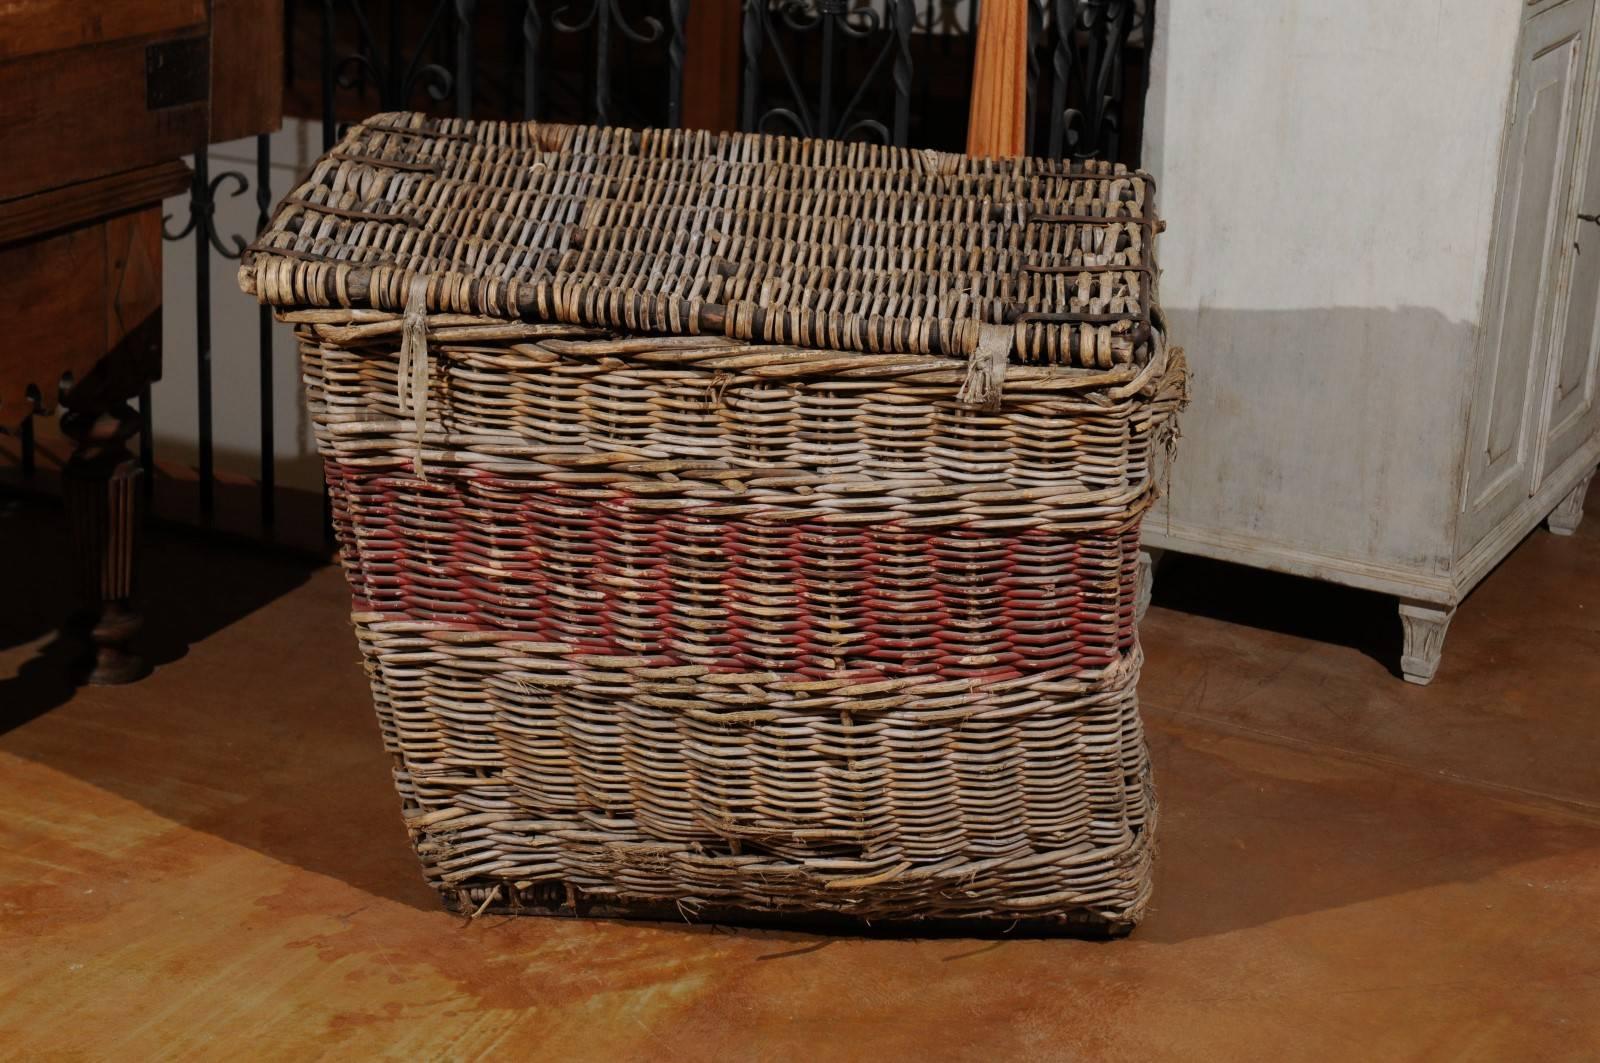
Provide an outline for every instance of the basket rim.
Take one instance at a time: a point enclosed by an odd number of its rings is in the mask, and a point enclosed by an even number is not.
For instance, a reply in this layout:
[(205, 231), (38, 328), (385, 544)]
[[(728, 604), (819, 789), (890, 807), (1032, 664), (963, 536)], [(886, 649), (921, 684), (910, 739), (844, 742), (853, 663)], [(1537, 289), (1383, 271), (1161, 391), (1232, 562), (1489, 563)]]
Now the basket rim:
[[(795, 381), (823, 377), (836, 384), (857, 380), (862, 386), (889, 381), (955, 390), (963, 384), (971, 366), (967, 359), (943, 355), (875, 354), (779, 344), (747, 343), (723, 337), (626, 334), (594, 326), (512, 321), (479, 315), (437, 313), (424, 316), (431, 350), (443, 353), (506, 337), (507, 330), (518, 330), (524, 346), (572, 358), (620, 358), (642, 368), (638, 355), (647, 355), (649, 365), (665, 369), (692, 368), (729, 380)], [(1158, 322), (1155, 355), (1144, 365), (1122, 365), (1103, 370), (1074, 366), (1009, 365), (1005, 372), (1005, 385), (1037, 391), (1094, 392), (1103, 400), (1120, 401), (1172, 388), (1182, 390), (1188, 368), (1184, 348), (1170, 344)], [(402, 311), (342, 308), (274, 309), (276, 320), (304, 329), (320, 342), (341, 346), (372, 344), (399, 337), (404, 317)]]

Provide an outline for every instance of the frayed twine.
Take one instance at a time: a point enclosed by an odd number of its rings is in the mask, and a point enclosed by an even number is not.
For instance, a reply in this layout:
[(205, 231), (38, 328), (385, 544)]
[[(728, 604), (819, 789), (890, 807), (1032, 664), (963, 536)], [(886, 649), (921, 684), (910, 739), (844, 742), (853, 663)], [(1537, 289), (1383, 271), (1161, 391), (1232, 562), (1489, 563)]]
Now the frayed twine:
[(402, 416), (411, 415), (415, 424), (414, 474), (420, 479), (425, 479), (422, 457), (429, 391), (429, 370), (427, 340), (427, 278), (417, 275), (410, 283), (402, 321), (402, 337), (397, 366), (397, 403)]
[(1008, 326), (985, 324), (980, 327), (977, 350), (969, 357), (966, 375), (956, 399), (964, 405), (988, 411), (1000, 410), (1007, 365), (1014, 342), (1014, 330)]
[(705, 397), (706, 404), (713, 408), (721, 407), (726, 390), (733, 380), (733, 376), (718, 369), (706, 386)]

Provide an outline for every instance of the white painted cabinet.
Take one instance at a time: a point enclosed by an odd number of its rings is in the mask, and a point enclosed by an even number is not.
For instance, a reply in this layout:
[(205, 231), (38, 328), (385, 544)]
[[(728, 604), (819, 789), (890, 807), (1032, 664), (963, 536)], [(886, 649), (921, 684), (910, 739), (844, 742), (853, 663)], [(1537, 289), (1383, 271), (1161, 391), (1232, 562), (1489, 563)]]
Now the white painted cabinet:
[[(1585, 107), (1580, 109), (1579, 160), (1572, 174), (1571, 202), (1575, 205), (1556, 237), (1562, 249), (1570, 245), (1571, 253), (1563, 256), (1564, 270), (1556, 289), (1564, 294), (1555, 323), (1540, 434), (1539, 475), (1561, 479), (1571, 459), (1600, 432), (1600, 270), (1600, 93), (1591, 89)], [(1600, 81), (1600, 55), (1592, 65)]]
[(1512, 98), (1497, 213), (1499, 223), (1490, 252), (1488, 298), (1470, 422), (1461, 533), (1468, 543), (1486, 536), (1522, 506), (1535, 488), (1543, 408), (1540, 394), (1561, 293), (1557, 283), (1569, 255), (1568, 218), (1590, 11), (1569, 1), (1532, 19), (1522, 37)]
[[(1397, 595), (1407, 638), (1401, 672), (1414, 683), (1432, 679), (1453, 612), (1476, 583), (1541, 520), (1558, 534), (1573, 531), (1600, 454), (1600, 74), (1595, 0), (1489, 0), (1438, 7), (1354, 0), (1343, 21), (1318, 19), (1314, 2), (1288, 0), (1283, 18), (1237, 28), (1257, 45), (1232, 52), (1227, 69), (1182, 34), (1223, 34), (1234, 14), (1219, 0), (1174, 7), (1159, 26), (1152, 96), (1159, 100), (1145, 150), (1167, 193), (1163, 283), (1173, 337), (1189, 349), (1195, 392), (1167, 499), (1146, 523), (1146, 544), (1337, 581)], [(1204, 114), (1236, 115), (1227, 135), (1207, 141), (1181, 123)], [(1278, 179), (1258, 189), (1237, 171), (1241, 158)], [(1271, 97), (1251, 96), (1271, 77), (1278, 79)]]

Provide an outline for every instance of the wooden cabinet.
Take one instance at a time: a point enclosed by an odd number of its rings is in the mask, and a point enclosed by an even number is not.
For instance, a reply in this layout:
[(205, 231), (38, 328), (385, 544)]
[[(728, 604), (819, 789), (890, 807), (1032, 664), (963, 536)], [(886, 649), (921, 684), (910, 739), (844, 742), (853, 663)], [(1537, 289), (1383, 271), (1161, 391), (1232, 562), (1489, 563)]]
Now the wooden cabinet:
[(189, 186), (189, 170), (179, 158), (204, 144), (207, 131), (210, 47), (206, 0), (128, 0), (108, 5), (69, 0), (0, 4), (0, 138), (6, 157), (0, 168), (0, 273), (8, 288), (0, 307), (0, 432), (61, 407), (62, 429), (75, 446), (61, 476), (86, 618), (86, 677), (90, 682), (125, 682), (143, 673), (143, 663), (128, 647), (140, 621), (131, 605), (141, 470), (127, 444), (141, 430), (141, 417), (129, 403), (161, 371), (161, 201)]
[(206, 135), (210, 50), (206, 0), (130, 0), (108, 5), (69, 0), (36, 0), (27, 4), (0, 4), (0, 121), (6, 148), (6, 164), (0, 167), (0, 200), (172, 160), (193, 151)]
[(1567, 216), (1587, 44), (1589, 11), (1576, 3), (1566, 3), (1533, 19), (1522, 35), (1497, 211), (1500, 222), (1492, 248), (1483, 342), (1471, 415), (1461, 532), (1469, 542), (1487, 534), (1521, 506), (1532, 493), (1538, 475), (1539, 430), (1542, 419), (1541, 389), (1559, 301), (1557, 282), (1566, 260)]
[[(1340, 268), (1368, 286), (1439, 293), (1466, 248), (1478, 273), (1455, 268), (1456, 286), (1429, 306), (1392, 296), (1348, 308), (1333, 296), (1327, 304), (1269, 314), (1220, 311), (1202, 276), (1191, 316), (1169, 298), (1175, 340), (1190, 347), (1195, 396), (1168, 498), (1145, 524), (1148, 547), (1197, 553), (1397, 595), (1406, 638), (1401, 674), (1419, 684), (1433, 678), (1453, 612), (1474, 586), (1541, 520), (1559, 535), (1574, 530), (1600, 455), (1600, 76), (1596, 0), (1505, 0), (1463, 35), (1477, 51), (1452, 53), (1438, 41), (1454, 24), (1413, 12), (1388, 53), (1362, 55), (1375, 98), (1399, 108), (1421, 98), (1406, 118), (1383, 119), (1396, 134), (1347, 129), (1344, 135), (1415, 150), (1415, 159), (1349, 148), (1338, 180), (1322, 181), (1321, 230), (1274, 205), (1272, 189), (1255, 186), (1248, 222), (1271, 224), (1273, 241), (1332, 245), (1328, 225), (1360, 226), (1374, 215), (1373, 192), (1413, 197), (1414, 207), (1386, 227), (1371, 223), (1368, 242), (1347, 241)], [(1248, 105), (1285, 120), (1276, 129), (1339, 121), (1337, 111), (1297, 88), (1321, 75), (1306, 64), (1326, 53), (1331, 75), (1339, 46), (1318, 41), (1285, 88), (1283, 104), (1260, 104), (1260, 97), (1204, 98), (1209, 111)], [(1172, 186), (1223, 162), (1198, 138), (1180, 143)], [(1228, 214), (1185, 263), (1195, 273), (1230, 251), (1218, 234), (1238, 237), (1240, 218)], [(1487, 70), (1506, 109), (1490, 118), (1470, 110)], [(1261, 239), (1251, 245), (1287, 271), (1310, 262)], [(1257, 168), (1290, 172), (1309, 135)], [(1283, 201), (1306, 197), (1323, 175), (1303, 172)], [(1403, 256), (1384, 257), (1372, 244), (1385, 239), (1410, 243)], [(1429, 197), (1442, 189), (1454, 195), (1446, 225)], [(1426, 281), (1408, 285), (1388, 263), (1402, 259)], [(1174, 228), (1180, 239), (1185, 220), (1168, 200)], [(1361, 166), (1393, 175), (1388, 188)], [(1253, 284), (1270, 289), (1257, 261)], [(1332, 267), (1317, 276), (1342, 280)]]
[[(1551, 332), (1546, 383), (1542, 391), (1542, 418), (1537, 466), (1539, 482), (1570, 476), (1569, 463), (1600, 431), (1600, 275), (1600, 92), (1592, 91), (1578, 112), (1578, 164), (1572, 169), (1570, 199), (1574, 208), (1557, 216), (1555, 242), (1565, 267), (1554, 288), (1561, 297)], [(1600, 56), (1591, 65), (1600, 72)]]
[(1425, 683), (1436, 669), (1445, 631), (1458, 601), (1541, 519), (1557, 534), (1572, 534), (1581, 518), (1585, 494), (1600, 456), (1600, 409), (1595, 395), (1600, 339), (1596, 331), (1600, 276), (1600, 230), (1590, 240), (1590, 255), (1581, 253), (1587, 218), (1600, 209), (1600, 128), (1595, 124), (1600, 97), (1600, 57), (1595, 46), (1597, 10), (1594, 0), (1566, 0), (1534, 7), (1521, 32), (1490, 255), (1484, 324), (1478, 349), (1452, 595), (1444, 602), (1410, 607), (1407, 630), (1406, 678)]

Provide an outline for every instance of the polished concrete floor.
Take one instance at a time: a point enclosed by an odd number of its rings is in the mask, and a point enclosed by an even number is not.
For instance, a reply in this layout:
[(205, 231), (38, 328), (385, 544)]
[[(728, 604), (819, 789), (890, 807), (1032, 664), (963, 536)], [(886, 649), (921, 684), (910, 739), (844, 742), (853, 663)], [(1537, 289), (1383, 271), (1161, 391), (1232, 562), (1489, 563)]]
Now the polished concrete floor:
[(1459, 611), (1437, 681), (1423, 690), (1395, 679), (1399, 626), (1387, 599), (1180, 558), (1164, 569), (1147, 626), (1144, 700), (1163, 802), (1155, 912), (1130, 940), (889, 940), (663, 925), (487, 918), (471, 923), (441, 912), (416, 873), (394, 800), (335, 570), (191, 537), (158, 536), (149, 552), (146, 584), (154, 674), (133, 687), (74, 690), (67, 684), (56, 597), (63, 567), (50, 510), (11, 502), (0, 518), (0, 976), (0, 1057), (58, 1059), (470, 1059), (486, 1055), (535, 1059), (1600, 1060), (1600, 511), (1570, 540), (1536, 531)]

